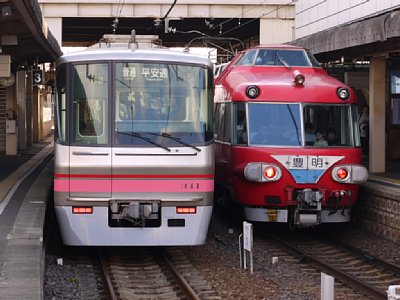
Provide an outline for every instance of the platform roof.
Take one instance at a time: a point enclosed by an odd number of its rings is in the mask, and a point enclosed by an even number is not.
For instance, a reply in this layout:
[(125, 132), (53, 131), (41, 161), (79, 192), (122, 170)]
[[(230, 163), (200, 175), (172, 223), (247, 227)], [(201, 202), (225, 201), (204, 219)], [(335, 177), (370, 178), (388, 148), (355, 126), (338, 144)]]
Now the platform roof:
[(35, 62), (40, 63), (55, 61), (62, 53), (60, 46), (55, 38), (48, 29), (41, 12), (39, 4), (36, 0), (2, 0), (0, 3), (0, 32), (1, 54), (10, 54), (14, 65), (20, 65), (31, 64)]
[(398, 52), (400, 41), (400, 7), (394, 10), (388, 11), (364, 19), (358, 20), (322, 31), (294, 40), (291, 44), (301, 46), (309, 49), (317, 57), (319, 61), (332, 61), (344, 56), (345, 60), (360, 59), (378, 55), (384, 55), (393, 51)]

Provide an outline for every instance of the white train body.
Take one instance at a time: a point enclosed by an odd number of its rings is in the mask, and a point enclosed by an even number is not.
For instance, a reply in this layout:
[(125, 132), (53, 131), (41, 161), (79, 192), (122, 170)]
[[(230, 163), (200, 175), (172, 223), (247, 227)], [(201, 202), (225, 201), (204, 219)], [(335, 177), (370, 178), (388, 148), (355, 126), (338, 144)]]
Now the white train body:
[(214, 171), (213, 130), (212, 118), (213, 84), (212, 67), (208, 60), (187, 54), (158, 49), (148, 50), (124, 50), (100, 49), (65, 55), (58, 60), (56, 80), (57, 110), (54, 186), (54, 203), (64, 245), (124, 246), (199, 245), (205, 242), (213, 205)]

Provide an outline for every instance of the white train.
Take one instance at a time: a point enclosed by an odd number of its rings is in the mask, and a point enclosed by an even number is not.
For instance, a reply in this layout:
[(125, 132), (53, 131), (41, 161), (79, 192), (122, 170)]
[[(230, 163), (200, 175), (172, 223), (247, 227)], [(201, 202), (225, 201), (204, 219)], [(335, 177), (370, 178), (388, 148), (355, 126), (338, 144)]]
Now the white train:
[(213, 69), (208, 59), (164, 49), (118, 49), (107, 47), (63, 55), (57, 62), (56, 81), (56, 113), (54, 191), (54, 205), (64, 244), (69, 245), (124, 246), (199, 245), (205, 242), (213, 205), (214, 177), (213, 126)]

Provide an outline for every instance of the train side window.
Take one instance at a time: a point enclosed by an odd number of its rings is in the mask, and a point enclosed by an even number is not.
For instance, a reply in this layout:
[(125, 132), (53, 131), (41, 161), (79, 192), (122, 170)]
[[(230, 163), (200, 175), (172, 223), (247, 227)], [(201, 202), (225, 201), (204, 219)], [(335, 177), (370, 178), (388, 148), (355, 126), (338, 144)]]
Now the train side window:
[(67, 121), (66, 123), (67, 117), (66, 96), (66, 75), (67, 69), (65, 65), (59, 67), (57, 71), (56, 80), (56, 103), (57, 107), (56, 120), (57, 127), (56, 134), (56, 140), (61, 143), (66, 142), (66, 133), (67, 125), (66, 127)]
[(107, 144), (108, 140), (108, 64), (86, 64), (84, 65), (77, 65), (73, 66), (73, 83), (74, 87), (73, 92), (73, 143), (86, 145)]
[(234, 105), (235, 114), (234, 112), (234, 121), (235, 127), (234, 125), (233, 142), (235, 144), (247, 144), (248, 139), (247, 136), (247, 123), (246, 118), (245, 103), (238, 103)]
[(231, 103), (227, 103), (226, 106), (225, 112), (225, 116), (223, 119), (224, 123), (223, 134), (223, 138), (224, 142), (231, 142)]
[(231, 142), (231, 108), (230, 110), (231, 105), (226, 103), (218, 103), (217, 105), (216, 103), (215, 122), (215, 135), (216, 140), (227, 142)]
[(215, 114), (214, 119), (215, 117), (214, 123), (215, 140), (222, 140), (222, 133), (223, 127), (222, 125), (225, 107), (225, 104), (219, 103), (217, 103), (216, 106), (215, 110)]

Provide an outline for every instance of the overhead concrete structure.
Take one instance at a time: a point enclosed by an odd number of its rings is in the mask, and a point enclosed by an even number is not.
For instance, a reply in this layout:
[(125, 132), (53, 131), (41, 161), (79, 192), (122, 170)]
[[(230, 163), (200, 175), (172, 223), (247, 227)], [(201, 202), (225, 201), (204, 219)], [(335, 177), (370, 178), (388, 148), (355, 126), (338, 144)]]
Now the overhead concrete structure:
[[(88, 46), (98, 41), (105, 34), (113, 33), (122, 34), (129, 34), (133, 28), (140, 35), (150, 34), (159, 36), (164, 46), (184, 46), (192, 40), (197, 38), (198, 44), (204, 44), (207, 37), (212, 37), (213, 44), (233, 38), (239, 39), (247, 44), (262, 44), (287, 42), (293, 39), (294, 13), (294, 1), (288, 0), (206, 0), (202, 1), (192, 0), (181, 1), (165, 0), (106, 0), (40, 0), (39, 2), (44, 16), (52, 31), (62, 46)], [(220, 38), (219, 42), (216, 38)]]

